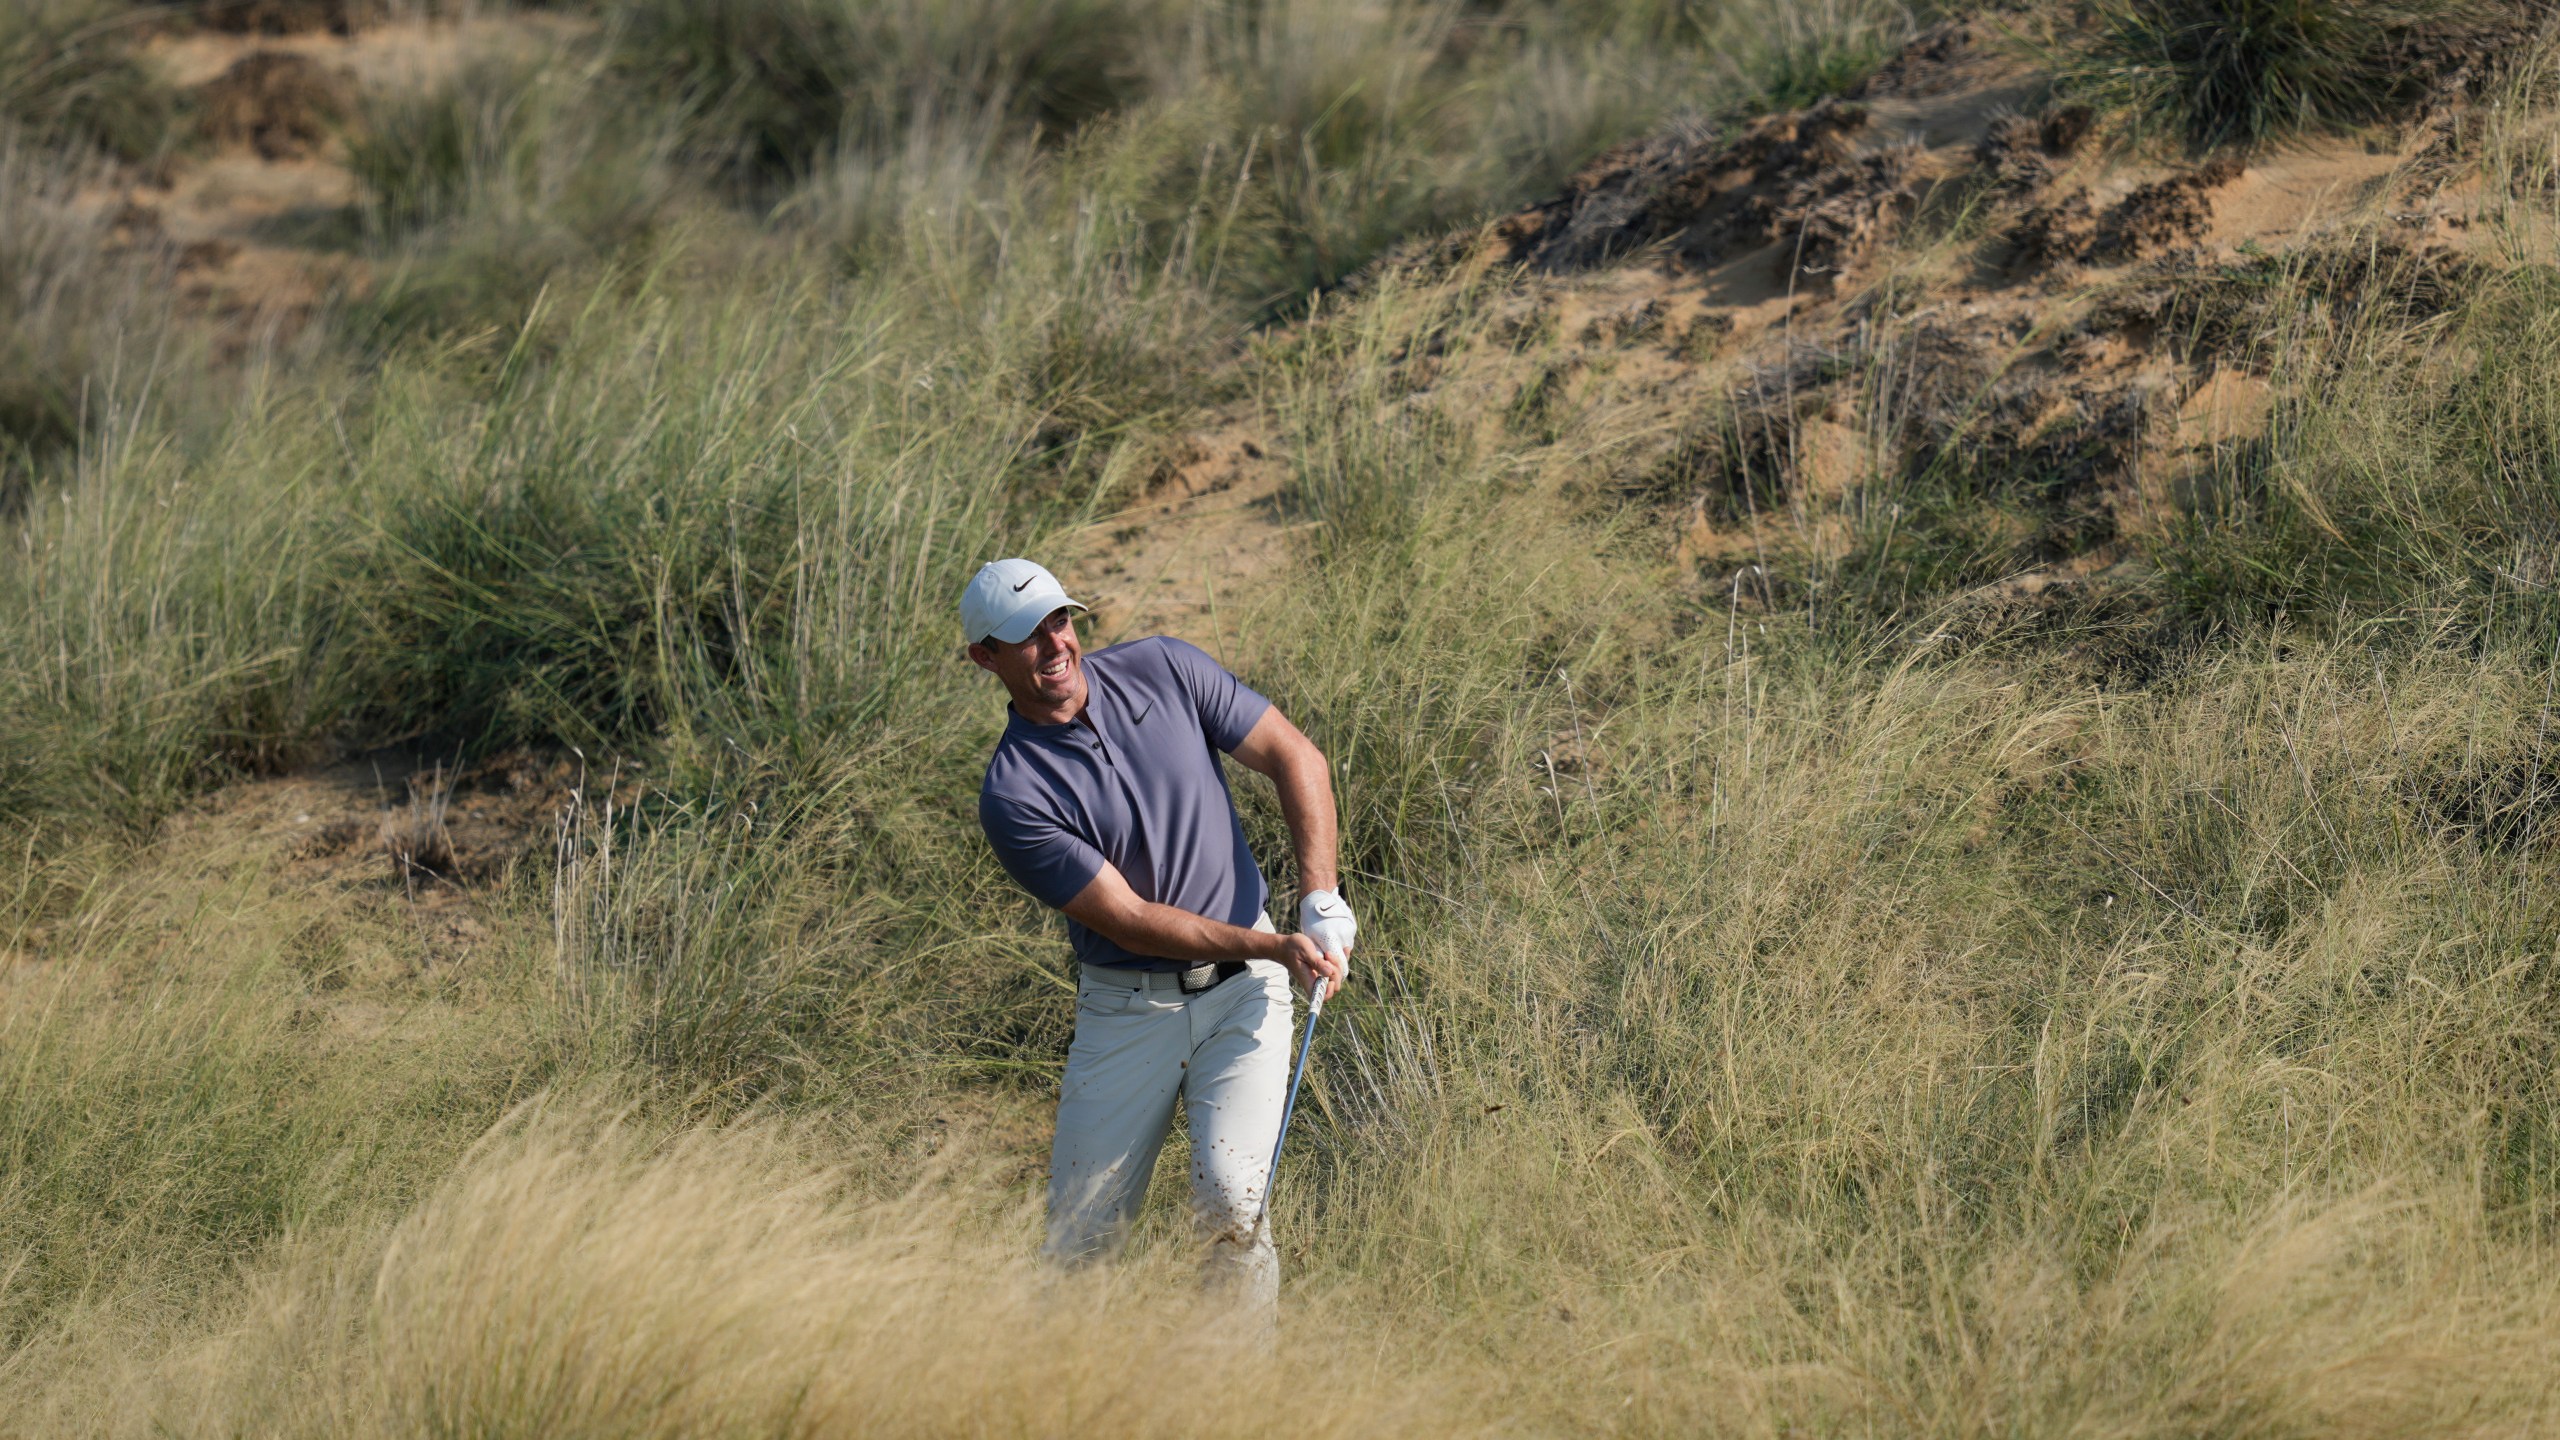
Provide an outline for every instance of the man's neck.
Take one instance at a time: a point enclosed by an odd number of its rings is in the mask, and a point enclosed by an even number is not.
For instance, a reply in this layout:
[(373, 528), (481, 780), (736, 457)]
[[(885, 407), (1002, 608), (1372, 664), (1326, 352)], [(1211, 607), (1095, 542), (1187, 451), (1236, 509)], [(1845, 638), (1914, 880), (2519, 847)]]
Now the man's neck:
[(1080, 717), (1086, 708), (1089, 695), (1079, 695), (1072, 700), (1051, 706), (1042, 706), (1036, 701), (1028, 703), (1018, 697), (1011, 702), (1014, 711), (1033, 724), (1052, 726), (1069, 723)]

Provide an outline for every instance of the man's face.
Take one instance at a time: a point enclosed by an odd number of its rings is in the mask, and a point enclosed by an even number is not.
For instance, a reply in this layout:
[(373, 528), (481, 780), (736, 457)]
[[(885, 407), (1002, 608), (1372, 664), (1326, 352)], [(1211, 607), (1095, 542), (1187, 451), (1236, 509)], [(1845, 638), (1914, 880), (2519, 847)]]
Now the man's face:
[(1010, 644), (991, 638), (969, 646), (970, 659), (1002, 680), (1017, 709), (1034, 718), (1063, 710), (1071, 716), (1085, 700), (1086, 681), (1081, 668), (1081, 644), (1074, 627), (1072, 609), (1062, 608), (1053, 612), (1022, 642)]

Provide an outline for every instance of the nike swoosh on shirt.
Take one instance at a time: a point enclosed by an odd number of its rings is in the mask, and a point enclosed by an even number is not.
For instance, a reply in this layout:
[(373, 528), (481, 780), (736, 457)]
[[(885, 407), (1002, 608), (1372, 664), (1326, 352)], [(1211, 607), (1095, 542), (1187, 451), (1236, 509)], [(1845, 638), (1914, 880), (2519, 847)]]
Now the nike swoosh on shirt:
[(1138, 713), (1132, 720), (1133, 726), (1143, 724), (1145, 720), (1152, 711), (1154, 701), (1150, 700), (1145, 709)]

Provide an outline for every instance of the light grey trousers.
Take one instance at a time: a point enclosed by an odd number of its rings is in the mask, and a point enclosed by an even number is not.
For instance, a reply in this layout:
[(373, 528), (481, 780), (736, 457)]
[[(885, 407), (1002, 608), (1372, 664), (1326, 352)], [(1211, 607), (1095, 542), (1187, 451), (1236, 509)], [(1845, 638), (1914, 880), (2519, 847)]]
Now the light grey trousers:
[(1088, 966), (1080, 974), (1075, 1033), (1063, 1080), (1048, 1190), (1049, 1255), (1071, 1266), (1116, 1253), (1139, 1212), (1179, 1097), (1185, 1103), (1191, 1144), (1192, 1207), (1206, 1251), (1203, 1281), (1249, 1308), (1268, 1313), (1277, 1303), (1278, 1267), (1267, 1224), (1260, 1221), (1271, 1154), (1285, 1098), (1292, 1034), (1291, 985), (1282, 965), (1257, 959), (1246, 972), (1198, 995), (1182, 995), (1174, 976)]

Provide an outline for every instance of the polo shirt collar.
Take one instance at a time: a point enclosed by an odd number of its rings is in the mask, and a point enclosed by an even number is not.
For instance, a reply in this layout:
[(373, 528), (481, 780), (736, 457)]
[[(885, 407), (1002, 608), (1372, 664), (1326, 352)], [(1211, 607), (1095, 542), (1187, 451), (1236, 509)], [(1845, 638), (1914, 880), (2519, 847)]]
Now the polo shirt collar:
[(1088, 693), (1086, 706), (1075, 718), (1055, 724), (1045, 724), (1031, 721), (1008, 701), (1006, 735), (1041, 740), (1052, 740), (1064, 737), (1074, 731), (1078, 724), (1092, 715), (1096, 698), (1088, 675)]

